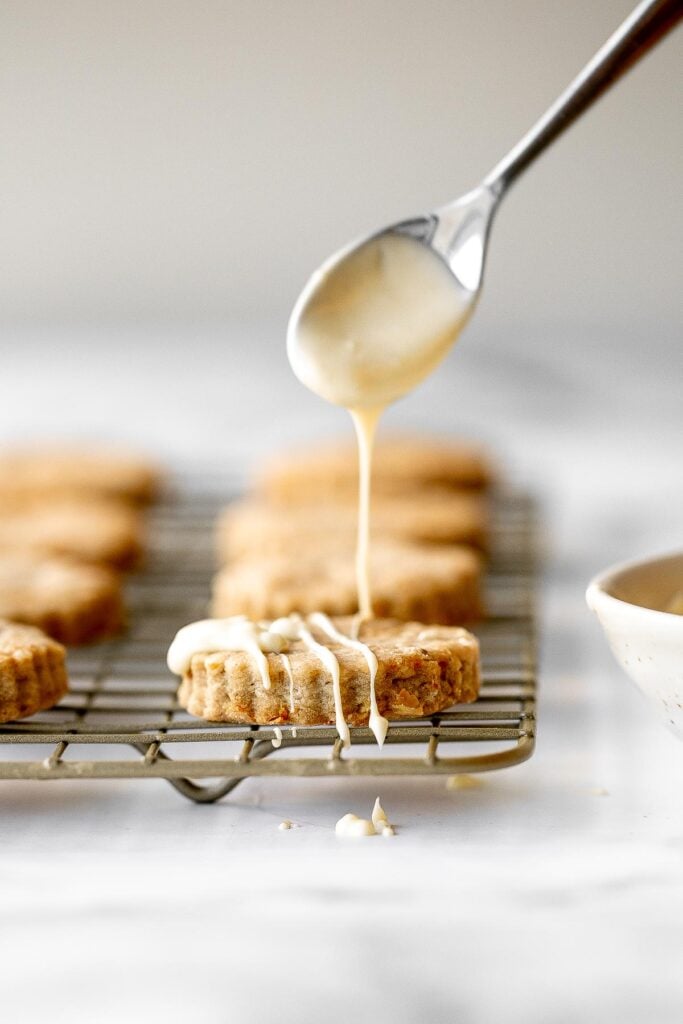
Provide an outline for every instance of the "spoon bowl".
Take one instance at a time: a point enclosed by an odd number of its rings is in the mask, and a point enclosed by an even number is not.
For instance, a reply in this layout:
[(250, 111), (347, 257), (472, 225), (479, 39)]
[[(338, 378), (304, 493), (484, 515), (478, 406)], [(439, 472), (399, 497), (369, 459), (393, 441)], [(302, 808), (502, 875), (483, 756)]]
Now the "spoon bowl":
[(434, 369), (449, 350), (474, 308), (478, 291), (464, 287), (448, 261), (432, 241), (439, 231), (445, 252), (447, 243), (439, 214), (397, 224), (346, 247), (326, 261), (309, 280), (295, 306), (288, 326), (287, 345), (289, 360), (298, 379), (318, 395), (347, 409), (382, 408), (406, 394)]
[(449, 267), (459, 287), (469, 295), (472, 303), (476, 302), (482, 284), (488, 241), (493, 218), (500, 196), (487, 183), (482, 185), (428, 215), (397, 223), (386, 230), (399, 234), (407, 235), (431, 247)]
[(683, 16), (681, 0), (643, 0), (540, 119), (474, 190), (429, 214), (398, 222), (342, 249), (325, 262), (309, 279), (293, 310), (287, 333), (288, 353), (294, 372), (307, 387), (331, 402), (352, 409), (362, 405), (379, 409), (406, 393), (432, 371), (447, 352), (474, 309), (481, 289), (491, 224), (499, 202), (516, 177)]

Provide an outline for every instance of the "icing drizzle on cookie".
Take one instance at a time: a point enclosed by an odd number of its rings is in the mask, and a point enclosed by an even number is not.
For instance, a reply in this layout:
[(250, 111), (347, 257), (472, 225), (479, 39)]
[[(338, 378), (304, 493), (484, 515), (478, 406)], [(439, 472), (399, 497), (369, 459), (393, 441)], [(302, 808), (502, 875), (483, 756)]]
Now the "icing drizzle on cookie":
[(199, 654), (219, 654), (223, 652), (243, 652), (253, 656), (265, 689), (271, 689), (270, 671), (267, 653), (281, 654), (289, 685), (290, 712), (294, 708), (294, 682), (291, 663), (287, 653), (290, 643), (298, 641), (318, 657), (331, 676), (335, 711), (335, 725), (344, 747), (350, 746), (350, 734), (343, 712), (339, 661), (330, 648), (316, 640), (311, 631), (311, 626), (318, 629), (336, 643), (359, 651), (367, 661), (369, 672), (370, 702), (369, 725), (381, 747), (384, 741), (389, 722), (378, 713), (375, 686), (378, 665), (376, 657), (367, 645), (338, 631), (330, 619), (321, 613), (315, 613), (305, 618), (295, 614), (268, 622), (253, 622), (245, 616), (235, 616), (223, 619), (208, 619), (189, 624), (179, 630), (168, 651), (167, 662), (169, 669), (176, 674), (183, 675), (190, 667), (193, 656)]
[(376, 699), (376, 679), (378, 668), (378, 662), (375, 655), (369, 647), (358, 640), (347, 636), (336, 629), (330, 618), (322, 613), (314, 613), (309, 616), (309, 621), (316, 625), (332, 639), (343, 646), (357, 650), (362, 654), (368, 665), (369, 672), (370, 702), (369, 727), (377, 739), (378, 745), (382, 747), (386, 736), (389, 724), (388, 720), (380, 715)]
[(281, 642), (282, 638), (264, 629), (244, 616), (240, 615), (224, 619), (208, 619), (189, 624), (179, 630), (170, 647), (167, 656), (167, 663), (170, 670), (176, 674), (181, 675), (189, 668), (193, 655), (197, 653), (236, 652), (244, 652), (253, 656), (265, 689), (270, 689), (271, 683), (269, 668), (265, 652), (279, 653), (285, 645), (278, 646)]
[(294, 679), (290, 659), (286, 654), (282, 653), (281, 656), (282, 663), (289, 683), (289, 711), (291, 715), (294, 715)]

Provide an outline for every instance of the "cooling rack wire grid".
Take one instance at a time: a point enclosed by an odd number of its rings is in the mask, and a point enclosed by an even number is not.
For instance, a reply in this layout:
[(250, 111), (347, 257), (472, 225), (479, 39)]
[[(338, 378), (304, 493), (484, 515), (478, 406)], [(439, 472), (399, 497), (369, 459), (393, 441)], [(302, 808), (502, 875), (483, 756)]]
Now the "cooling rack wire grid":
[(214, 571), (213, 524), (224, 499), (208, 492), (178, 494), (150, 512), (151, 551), (147, 568), (129, 583), (130, 627), (125, 635), (108, 643), (69, 652), (71, 691), (58, 707), (19, 722), (0, 725), (0, 779), (165, 779), (189, 800), (210, 803), (229, 793), (243, 778), (254, 776), (352, 776), (457, 774), (486, 771), (513, 765), (530, 758), (535, 744), (536, 654), (534, 611), (535, 563), (535, 531), (532, 501), (524, 494), (508, 492), (495, 496), (493, 546), (486, 584), (489, 619), (474, 628), (482, 646), (483, 680), (480, 697), (474, 704), (454, 708), (429, 718), (391, 723), (382, 752), (368, 728), (351, 728), (352, 747), (343, 752), (334, 727), (282, 727), (281, 747), (274, 727), (215, 724), (196, 719), (178, 707), (175, 697), (177, 682), (164, 663), (168, 646), (179, 626), (206, 616), (210, 580)]

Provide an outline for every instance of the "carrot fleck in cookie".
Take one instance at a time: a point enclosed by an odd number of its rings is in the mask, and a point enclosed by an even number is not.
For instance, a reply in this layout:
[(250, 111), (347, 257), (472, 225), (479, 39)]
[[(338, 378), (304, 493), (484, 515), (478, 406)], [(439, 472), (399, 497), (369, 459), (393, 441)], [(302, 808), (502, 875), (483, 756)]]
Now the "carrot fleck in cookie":
[[(373, 495), (401, 495), (407, 491), (429, 487), (466, 488), (483, 489), (493, 481), (493, 471), (488, 458), (480, 446), (463, 440), (442, 440), (405, 436), (394, 436), (378, 440), (373, 457)], [(298, 452), (295, 458), (280, 456), (266, 464), (256, 482), (258, 490), (273, 501), (287, 504), (333, 497), (356, 495), (358, 487), (358, 459), (356, 446), (352, 443), (331, 442)]]
[(99, 447), (54, 446), (50, 444), (22, 449), (6, 449), (0, 453), (0, 493), (4, 498), (53, 495), (58, 494), (85, 497), (89, 495), (97, 495), (138, 504), (146, 503), (157, 497), (161, 484), (161, 475), (158, 469), (146, 459), (133, 453), (105, 446)]
[(92, 500), (77, 501), (71, 498), (31, 500), (21, 508), (3, 509), (0, 504), (0, 552), (8, 550), (71, 556), (83, 561), (112, 566), (121, 570), (133, 568), (142, 558), (144, 534), (141, 513), (119, 502)]
[[(294, 505), (286, 509), (257, 498), (246, 498), (234, 502), (224, 510), (217, 527), (218, 556), (222, 562), (247, 555), (283, 555), (311, 545), (343, 553), (354, 548), (358, 526), (358, 510), (355, 502), (311, 502)], [(373, 535), (382, 540), (387, 539), (434, 544), (469, 544), (485, 550), (489, 539), (488, 501), (482, 495), (457, 491), (437, 490), (418, 494), (410, 493), (394, 497), (380, 497), (372, 502), (371, 521)]]
[[(353, 554), (341, 554), (300, 544), (287, 555), (269, 558), (244, 558), (224, 568), (214, 579), (212, 613), (220, 617), (243, 614), (255, 619), (274, 618), (296, 612), (307, 613), (321, 611), (329, 615), (348, 615), (356, 613), (358, 597)], [(482, 617), (481, 577), (482, 571), (481, 559), (474, 550), (467, 547), (415, 545), (397, 542), (378, 542), (371, 545), (370, 564), (374, 612), (377, 616), (430, 623), (456, 624)]]
[(68, 688), (64, 647), (34, 627), (22, 625), (0, 619), (0, 722), (7, 722), (30, 715), (53, 706), (64, 696)]
[(121, 583), (118, 574), (104, 567), (87, 565), (59, 557), (47, 558), (27, 552), (19, 553), (0, 553), (0, 616), (43, 629), (50, 636), (66, 644), (80, 644), (106, 638), (119, 632), (124, 622), (124, 611)]
[[(437, 627), (378, 619), (362, 623), (356, 635), (353, 618), (327, 620), (337, 638), (321, 625), (320, 615), (302, 621), (304, 639), (291, 639), (277, 654), (270, 650), (261, 654), (262, 662), (253, 652), (208, 644), (208, 648), (175, 661), (179, 648), (169, 651), (169, 664), (183, 676), (178, 700), (189, 712), (212, 721), (304, 725), (366, 725), (376, 713), (388, 719), (432, 715), (454, 704), (476, 700), (480, 683), (479, 648), (476, 638), (460, 627)], [(283, 627), (277, 622), (260, 623), (267, 649)], [(368, 654), (376, 667), (373, 686), (370, 681)], [(351, 646), (345, 638), (355, 636), (359, 642)], [(377, 704), (373, 712), (372, 692)]]

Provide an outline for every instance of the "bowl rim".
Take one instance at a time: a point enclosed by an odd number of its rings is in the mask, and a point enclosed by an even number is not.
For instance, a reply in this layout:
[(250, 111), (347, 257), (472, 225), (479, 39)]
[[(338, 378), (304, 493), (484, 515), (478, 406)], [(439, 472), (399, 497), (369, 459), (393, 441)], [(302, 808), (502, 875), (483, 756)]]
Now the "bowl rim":
[(683, 618), (680, 614), (651, 608), (618, 598), (608, 592), (606, 588), (615, 578), (623, 573), (643, 568), (650, 565), (679, 558), (683, 560), (683, 548), (673, 552), (670, 551), (648, 557), (628, 560), (613, 564), (605, 568), (592, 577), (585, 592), (586, 601), (591, 611), (596, 611), (596, 599), (626, 609), (632, 609), (635, 613), (655, 617), (659, 621), (666, 621), (670, 622), (677, 620), (683, 627)]

